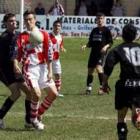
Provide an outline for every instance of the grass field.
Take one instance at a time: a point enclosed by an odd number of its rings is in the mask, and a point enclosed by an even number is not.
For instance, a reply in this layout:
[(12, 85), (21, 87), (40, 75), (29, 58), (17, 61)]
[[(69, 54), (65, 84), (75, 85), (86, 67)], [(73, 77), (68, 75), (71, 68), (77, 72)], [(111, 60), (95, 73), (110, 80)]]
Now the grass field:
[[(109, 95), (106, 94), (102, 96), (97, 95), (98, 90), (99, 86), (99, 83), (96, 72), (95, 75), (95, 79), (93, 85), (93, 90), (91, 95), (84, 95), (82, 94), (85, 89), (86, 85), (87, 65), (90, 49), (83, 51), (81, 50), (81, 46), (87, 42), (87, 39), (78, 39), (65, 39), (64, 41), (67, 52), (62, 54), (61, 52), (62, 76), (62, 92), (65, 96), (62, 98), (58, 97), (50, 109), (44, 114), (43, 118), (43, 122), (45, 125), (45, 130), (40, 132), (33, 129), (29, 130), (24, 128), (24, 93), (21, 97), (14, 105), (10, 111), (4, 119), (4, 122), (7, 127), (6, 131), (0, 130), (0, 140), (117, 140), (116, 129), (116, 112), (114, 109), (114, 86), (115, 82), (118, 78), (119, 70), (119, 66), (116, 66), (113, 73), (110, 78), (109, 83), (111, 87), (112, 91)], [(127, 116), (127, 122), (129, 130), (128, 140), (140, 140), (140, 132), (135, 129), (132, 125), (130, 119), (130, 111)], [(9, 90), (0, 82), (0, 107), (9, 94)], [(115, 46), (122, 41), (117, 41), (113, 42)], [(46, 95), (42, 91), (42, 96)]]

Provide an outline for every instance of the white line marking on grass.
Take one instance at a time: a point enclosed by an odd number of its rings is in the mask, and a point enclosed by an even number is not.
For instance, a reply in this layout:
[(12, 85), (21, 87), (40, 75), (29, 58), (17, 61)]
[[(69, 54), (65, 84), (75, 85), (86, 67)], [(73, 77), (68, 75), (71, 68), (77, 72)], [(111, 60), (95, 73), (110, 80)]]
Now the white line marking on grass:
[[(112, 117), (98, 116), (90, 116), (76, 115), (54, 115), (50, 113), (46, 113), (44, 114), (43, 115), (43, 116), (48, 117), (61, 117), (76, 118), (85, 118), (89, 119), (102, 120), (117, 120), (117, 117)], [(14, 116), (12, 115), (18, 116), (16, 115), (24, 116), (25, 114), (26, 113), (18, 112), (9, 112), (8, 114)], [(131, 118), (130, 117), (126, 117), (125, 121), (126, 120), (131, 121)]]

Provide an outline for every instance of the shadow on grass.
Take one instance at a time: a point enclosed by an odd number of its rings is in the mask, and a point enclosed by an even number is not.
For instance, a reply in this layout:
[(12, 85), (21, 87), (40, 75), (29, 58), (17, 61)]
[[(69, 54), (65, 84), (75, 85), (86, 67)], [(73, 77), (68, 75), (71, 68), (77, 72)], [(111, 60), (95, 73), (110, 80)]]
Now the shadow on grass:
[(34, 128), (30, 129), (32, 128), (27, 129), (23, 128), (22, 129), (18, 128), (14, 129), (16, 128), (7, 128), (4, 130), (2, 131), (7, 131), (11, 132), (9, 131), (13, 132), (11, 131), (17, 132), (21, 132), (25, 131), (26, 133), (26, 131), (31, 132), (36, 131)]

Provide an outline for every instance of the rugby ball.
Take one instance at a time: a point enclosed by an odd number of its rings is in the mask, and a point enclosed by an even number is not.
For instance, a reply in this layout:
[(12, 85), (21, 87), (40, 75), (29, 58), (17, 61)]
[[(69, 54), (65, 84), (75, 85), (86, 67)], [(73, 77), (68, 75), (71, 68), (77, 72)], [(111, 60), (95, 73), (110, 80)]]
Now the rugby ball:
[(29, 36), (29, 40), (31, 45), (37, 45), (41, 44), (44, 40), (44, 37), (41, 31), (37, 30), (34, 30), (30, 32)]

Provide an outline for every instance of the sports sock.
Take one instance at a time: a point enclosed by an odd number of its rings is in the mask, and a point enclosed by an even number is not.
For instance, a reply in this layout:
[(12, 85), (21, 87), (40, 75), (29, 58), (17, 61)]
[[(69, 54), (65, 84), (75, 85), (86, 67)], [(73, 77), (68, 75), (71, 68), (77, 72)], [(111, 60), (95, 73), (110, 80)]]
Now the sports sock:
[(30, 121), (33, 122), (37, 120), (38, 113), (39, 103), (40, 102), (37, 102), (31, 101), (31, 107), (30, 105), (31, 109), (30, 116)]
[(119, 140), (124, 139), (122, 140), (127, 140), (127, 135), (128, 131), (126, 123), (122, 122), (123, 123), (117, 123), (117, 131)]
[(46, 96), (40, 106), (38, 112), (39, 117), (40, 116), (47, 110), (48, 110), (52, 103), (52, 102), (48, 100), (47, 96)]
[(4, 117), (10, 109), (12, 106), (14, 102), (9, 98), (11, 97), (8, 97), (5, 101), (0, 110), (0, 119), (3, 119)]
[(61, 79), (55, 79), (55, 85), (57, 89), (58, 93), (60, 91), (61, 85)]
[(103, 73), (98, 73), (98, 76), (100, 85), (102, 85), (103, 81)]
[(94, 75), (88, 75), (87, 78), (87, 90), (91, 90), (92, 88), (93, 76)]
[(25, 100), (25, 110), (26, 112), (25, 119), (27, 123), (31, 123), (30, 120), (30, 113), (31, 109), (30, 104), (31, 106), (31, 101), (27, 100)]

